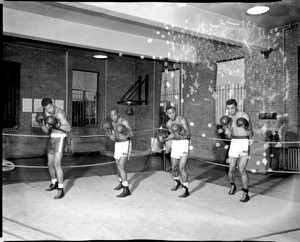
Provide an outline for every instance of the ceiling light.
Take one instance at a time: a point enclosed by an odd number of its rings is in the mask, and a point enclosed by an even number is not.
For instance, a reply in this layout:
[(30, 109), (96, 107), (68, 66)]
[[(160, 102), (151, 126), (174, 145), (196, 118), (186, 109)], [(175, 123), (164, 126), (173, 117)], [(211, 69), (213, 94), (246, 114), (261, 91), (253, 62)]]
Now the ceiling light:
[(102, 53), (96, 53), (98, 54), (94, 54), (93, 57), (97, 59), (106, 59), (107, 57), (107, 55)]
[(270, 8), (266, 6), (254, 6), (256, 7), (249, 8), (247, 11), (248, 14), (253, 15), (257, 15), (262, 14), (268, 12)]

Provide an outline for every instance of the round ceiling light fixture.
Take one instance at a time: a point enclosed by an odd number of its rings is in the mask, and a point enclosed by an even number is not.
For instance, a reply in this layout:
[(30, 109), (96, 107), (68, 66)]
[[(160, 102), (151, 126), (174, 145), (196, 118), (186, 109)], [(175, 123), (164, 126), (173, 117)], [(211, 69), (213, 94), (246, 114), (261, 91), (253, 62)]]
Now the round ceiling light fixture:
[(106, 59), (107, 57), (107, 55), (102, 53), (96, 53), (98, 54), (94, 54), (93, 57), (97, 59)]
[(268, 12), (270, 8), (267, 6), (254, 6), (256, 7), (249, 8), (247, 11), (248, 14), (253, 15), (257, 15), (262, 14)]

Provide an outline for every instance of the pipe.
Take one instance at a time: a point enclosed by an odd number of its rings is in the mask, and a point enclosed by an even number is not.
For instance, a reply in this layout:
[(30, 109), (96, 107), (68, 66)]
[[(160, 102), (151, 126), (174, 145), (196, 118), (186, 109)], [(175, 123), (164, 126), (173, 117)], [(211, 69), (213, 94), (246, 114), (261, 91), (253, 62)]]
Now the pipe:
[(65, 68), (66, 74), (66, 91), (65, 89), (66, 95), (65, 108), (66, 116), (68, 113), (68, 52), (66, 52), (66, 70)]
[(153, 61), (154, 65), (153, 78), (153, 103), (152, 101), (153, 109), (153, 118), (152, 116), (153, 124), (153, 129), (152, 127), (153, 131), (151, 132), (153, 132), (152, 136), (154, 137), (155, 133), (154, 134), (155, 124), (155, 93), (156, 95), (155, 89), (156, 91), (155, 87), (156, 89), (155, 82), (156, 84), (155, 79), (156, 81), (155, 76), (155, 72), (156, 74), (155, 70), (156, 66), (155, 65), (155, 60)]
[(104, 87), (105, 92), (104, 97), (105, 95), (104, 104), (104, 121), (105, 121), (107, 113), (107, 58), (105, 61), (105, 89)]
[[(282, 77), (283, 83), (283, 125), (286, 125), (286, 119), (284, 117), (285, 117), (286, 109), (285, 90), (286, 92), (285, 83), (285, 30), (291, 28), (291, 22), (288, 26), (288, 28), (283, 28), (282, 33), (283, 41), (282, 47), (283, 45), (283, 72)], [(285, 130), (284, 128), (284, 132), (282, 136), (282, 142), (285, 142)], [(283, 163), (285, 160), (285, 147), (283, 151), (283, 157), (282, 155)]]
[(182, 104), (183, 96), (183, 90), (182, 85), (183, 87), (182, 83), (183, 85), (183, 77), (182, 73), (183, 67), (183, 63), (181, 63), (180, 74), (180, 88), (179, 86), (180, 90), (180, 101), (179, 99), (180, 105), (180, 112), (182, 116), (183, 114), (183, 102)]

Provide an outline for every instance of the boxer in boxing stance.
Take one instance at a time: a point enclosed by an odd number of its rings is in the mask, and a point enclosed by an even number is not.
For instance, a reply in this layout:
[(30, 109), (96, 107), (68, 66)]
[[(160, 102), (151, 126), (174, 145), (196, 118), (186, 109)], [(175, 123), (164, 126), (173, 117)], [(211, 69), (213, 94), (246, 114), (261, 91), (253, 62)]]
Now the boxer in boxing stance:
[[(171, 155), (172, 173), (175, 185), (170, 189), (175, 192), (182, 184), (183, 193), (178, 196), (184, 198), (189, 196), (188, 183), (188, 175), (186, 171), (186, 164), (188, 159), (189, 149), (189, 142), (191, 135), (188, 123), (185, 117), (181, 115), (177, 115), (176, 108), (172, 106), (166, 106), (166, 113), (169, 118), (165, 126), (169, 129), (170, 133), (164, 141), (172, 140), (171, 151)], [(182, 182), (180, 180), (179, 175), (181, 176)]]
[(46, 134), (50, 134), (50, 139), (48, 143), (47, 153), (48, 161), (48, 168), (51, 178), (51, 182), (50, 186), (45, 191), (50, 191), (58, 189), (58, 192), (54, 199), (59, 199), (63, 198), (65, 194), (64, 191), (63, 176), (63, 172), (61, 166), (61, 162), (63, 155), (64, 150), (67, 142), (67, 135), (66, 133), (71, 131), (71, 127), (67, 120), (65, 112), (61, 109), (55, 106), (50, 98), (45, 98), (40, 102), (45, 112), (37, 114), (36, 121), (40, 124), (41, 128)]
[(231, 142), (229, 152), (228, 154), (230, 162), (229, 165), (228, 175), (231, 186), (229, 193), (230, 195), (234, 195), (236, 191), (235, 178), (235, 171), (238, 159), (239, 161), (239, 172), (241, 176), (243, 187), (243, 195), (239, 202), (248, 202), (250, 199), (248, 193), (248, 189), (249, 181), (248, 176), (246, 172), (247, 163), (249, 158), (250, 146), (249, 140), (254, 134), (251, 123), (250, 116), (246, 113), (238, 110), (237, 103), (235, 99), (229, 99), (226, 103), (226, 107), (228, 111), (228, 116), (223, 116), (220, 120), (221, 124), (223, 125), (223, 129), (225, 129), (225, 133), (228, 138), (231, 138)]
[(106, 135), (115, 143), (114, 157), (116, 162), (119, 185), (113, 190), (121, 190), (123, 187), (123, 192), (116, 197), (125, 197), (131, 195), (131, 193), (129, 189), (129, 185), (127, 179), (127, 174), (125, 170), (126, 163), (129, 158), (131, 153), (132, 145), (131, 139), (133, 135), (131, 126), (130, 126), (128, 121), (125, 118), (121, 117), (118, 108), (114, 107), (115, 108), (110, 109), (110, 117), (113, 122), (105, 122), (103, 127), (106, 131)]

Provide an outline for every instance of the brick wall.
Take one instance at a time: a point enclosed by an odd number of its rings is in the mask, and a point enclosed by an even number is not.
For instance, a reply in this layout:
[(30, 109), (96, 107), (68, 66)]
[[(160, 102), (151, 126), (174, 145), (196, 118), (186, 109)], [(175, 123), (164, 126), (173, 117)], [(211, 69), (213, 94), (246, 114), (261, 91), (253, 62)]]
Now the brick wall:
[[(213, 95), (216, 85), (217, 61), (245, 57), (245, 82), (246, 96), (243, 109), (250, 114), (256, 133), (278, 129), (278, 120), (259, 120), (258, 116), (260, 112), (277, 112), (278, 116), (286, 114), (288, 122), (287, 140), (299, 139), (300, 128), (299, 123), (299, 60), (297, 49), (300, 45), (300, 25), (295, 25), (285, 31), (285, 38), (283, 42), (282, 31), (270, 31), (270, 43), (275, 50), (270, 55), (269, 59), (265, 59), (258, 48), (236, 47), (213, 41), (199, 41), (198, 56), (198, 63), (183, 64), (182, 74), (184, 87), (183, 94), (183, 114), (191, 125), (190, 127), (193, 134), (191, 155), (214, 160), (223, 160), (227, 152), (222, 142), (207, 138), (220, 138), (214, 119), (214, 111), (215, 105)], [(99, 107), (98, 114), (99, 126), (95, 128), (74, 128), (70, 135), (91, 134), (103, 134), (102, 123), (107, 117), (109, 109), (114, 106), (118, 107), (122, 116), (126, 117), (132, 125), (135, 132), (134, 149), (141, 150), (150, 149), (150, 138), (155, 134), (147, 129), (159, 128), (159, 95), (163, 62), (156, 60), (142, 60), (134, 62), (112, 59), (106, 61), (94, 59), (90, 57), (71, 53), (68, 54), (68, 93), (65, 92), (66, 82), (66, 53), (62, 52), (3, 43), (3, 60), (13, 61), (21, 63), (21, 98), (42, 98), (48, 95), (54, 99), (66, 100), (68, 94), (68, 119), (71, 119), (72, 69), (99, 72)], [(116, 104), (135, 82), (139, 76), (149, 75), (149, 105), (133, 106), (135, 116), (126, 115), (127, 106)], [(9, 144), (4, 150), (5, 157), (21, 157), (46, 155), (45, 139), (39, 140), (23, 137), (14, 138), (10, 137)], [(43, 134), (40, 129), (31, 127), (31, 113), (20, 112), (20, 129), (8, 131), (12, 133), (25, 134)], [(283, 57), (283, 43), (285, 49)]]
[[(285, 38), (283, 42), (283, 31), (279, 29), (270, 31), (270, 45), (274, 50), (266, 60), (261, 53), (261, 49), (242, 47), (237, 47), (213, 41), (201, 41), (198, 50), (198, 64), (184, 64), (185, 84), (184, 99), (185, 97), (184, 113), (188, 120), (196, 123), (191, 129), (194, 135), (192, 141), (194, 149), (191, 151), (191, 155), (214, 160), (225, 160), (228, 151), (224, 147), (226, 144), (221, 141), (216, 141), (207, 137), (215, 138), (216, 137), (221, 138), (217, 131), (217, 127), (214, 123), (214, 100), (211, 90), (215, 90), (216, 76), (216, 62), (243, 57), (245, 58), (245, 82), (246, 96), (244, 102), (244, 111), (249, 113), (256, 133), (264, 133), (268, 130), (279, 130), (279, 120), (259, 120), (259, 112), (275, 112), (280, 116), (287, 116), (288, 128), (285, 137), (285, 141), (299, 140), (299, 93), (298, 66), (299, 57), (296, 49), (300, 46), (300, 25), (296, 25), (289, 29), (285, 30)], [(206, 139), (201, 136), (206, 134)]]

